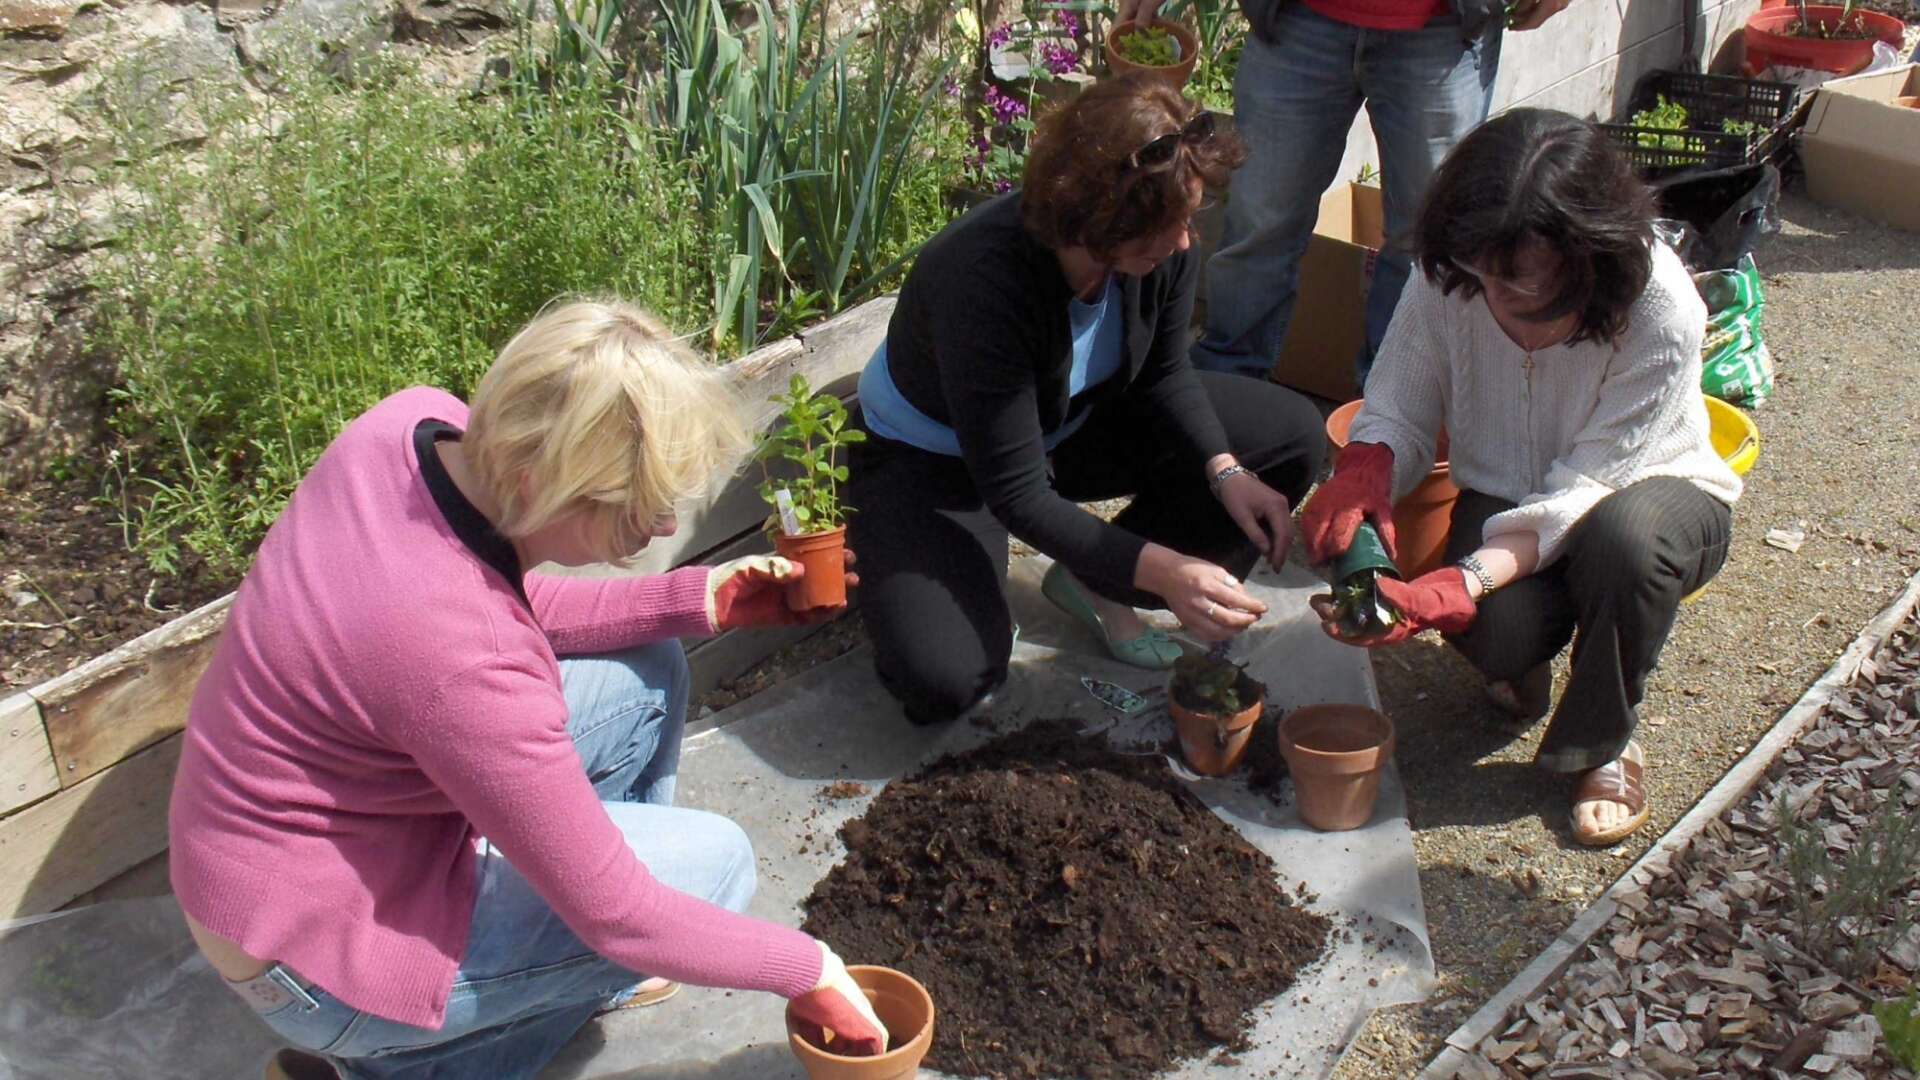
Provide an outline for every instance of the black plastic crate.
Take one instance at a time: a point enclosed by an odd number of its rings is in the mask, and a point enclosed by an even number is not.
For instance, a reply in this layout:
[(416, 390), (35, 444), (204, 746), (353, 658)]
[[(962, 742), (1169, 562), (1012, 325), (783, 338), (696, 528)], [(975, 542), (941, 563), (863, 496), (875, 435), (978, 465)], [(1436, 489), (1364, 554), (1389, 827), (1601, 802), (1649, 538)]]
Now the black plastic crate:
[[(1637, 85), (1624, 117), (1654, 108), (1661, 97), (1688, 110), (1688, 129), (1684, 131), (1639, 127), (1626, 123), (1602, 124), (1643, 174), (1658, 174), (1686, 168), (1724, 168), (1773, 158), (1784, 146), (1799, 105), (1799, 89), (1789, 83), (1662, 70), (1649, 73)], [(1756, 124), (1754, 132), (1730, 134), (1722, 127), (1727, 121)]]

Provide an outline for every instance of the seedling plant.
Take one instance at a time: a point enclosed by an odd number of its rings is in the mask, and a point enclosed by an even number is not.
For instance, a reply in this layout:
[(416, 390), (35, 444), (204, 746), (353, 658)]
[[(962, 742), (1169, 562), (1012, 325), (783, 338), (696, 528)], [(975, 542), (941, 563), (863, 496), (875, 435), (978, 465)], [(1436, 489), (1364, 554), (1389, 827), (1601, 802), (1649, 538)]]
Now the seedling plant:
[[(762, 465), (763, 479), (758, 491), (769, 506), (781, 511), (780, 492), (786, 492), (790, 499), (798, 534), (827, 531), (842, 526), (850, 509), (840, 502), (839, 489), (849, 478), (849, 469), (839, 458), (847, 446), (866, 441), (866, 433), (848, 425), (848, 412), (844, 403), (829, 393), (814, 394), (804, 375), (794, 374), (785, 393), (768, 398), (782, 408), (782, 420), (760, 441), (753, 458)], [(769, 528), (778, 527), (780, 513), (769, 518)], [(788, 465), (776, 471), (778, 461)]]

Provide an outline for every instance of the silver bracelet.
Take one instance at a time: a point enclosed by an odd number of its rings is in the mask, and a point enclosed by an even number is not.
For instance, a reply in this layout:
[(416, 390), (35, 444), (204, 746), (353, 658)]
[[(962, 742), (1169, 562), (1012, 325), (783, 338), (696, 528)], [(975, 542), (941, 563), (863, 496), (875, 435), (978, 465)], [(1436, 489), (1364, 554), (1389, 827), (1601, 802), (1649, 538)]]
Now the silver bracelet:
[(1482, 586), (1482, 597), (1489, 595), (1495, 591), (1496, 587), (1492, 574), (1486, 566), (1473, 554), (1468, 554), (1457, 561), (1456, 565), (1474, 576)]
[(1220, 498), (1224, 483), (1231, 476), (1243, 474), (1251, 475), (1251, 470), (1238, 463), (1234, 463), (1223, 468), (1211, 476), (1208, 481), (1210, 490), (1216, 501)]

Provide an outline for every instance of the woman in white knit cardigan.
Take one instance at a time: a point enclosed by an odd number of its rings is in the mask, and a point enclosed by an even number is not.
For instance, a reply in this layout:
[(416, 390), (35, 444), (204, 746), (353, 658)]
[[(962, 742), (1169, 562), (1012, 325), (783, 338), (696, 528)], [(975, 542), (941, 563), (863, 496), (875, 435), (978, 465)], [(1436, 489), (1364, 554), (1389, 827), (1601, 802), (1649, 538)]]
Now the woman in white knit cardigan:
[(1549, 110), (1517, 109), (1484, 124), (1457, 147), (1435, 176), (1413, 238), (1420, 267), (1399, 303), (1335, 472), (1304, 510), (1301, 536), (1315, 562), (1344, 553), (1363, 517), (1375, 523), (1391, 547), (1391, 505), (1430, 471), (1441, 432), (1448, 434), (1451, 476), (1463, 492), (1453, 511), (1446, 566), (1407, 582), (1382, 580), (1379, 591), (1402, 615), (1388, 635), (1356, 644), (1394, 643), (1427, 628), (1439, 629), (1484, 675), (1495, 702), (1528, 723), (1548, 712), (1551, 658), (1573, 640), (1570, 676), (1535, 760), (1543, 769), (1575, 775), (1571, 829), (1583, 844), (1612, 845), (1648, 818), (1635, 711), (1683, 597), (1708, 582), (1724, 563), (1740, 481), (1712, 449), (1700, 384), (1705, 309), (1679, 256), (1653, 236), (1654, 199), (1606, 135), (1584, 120)]

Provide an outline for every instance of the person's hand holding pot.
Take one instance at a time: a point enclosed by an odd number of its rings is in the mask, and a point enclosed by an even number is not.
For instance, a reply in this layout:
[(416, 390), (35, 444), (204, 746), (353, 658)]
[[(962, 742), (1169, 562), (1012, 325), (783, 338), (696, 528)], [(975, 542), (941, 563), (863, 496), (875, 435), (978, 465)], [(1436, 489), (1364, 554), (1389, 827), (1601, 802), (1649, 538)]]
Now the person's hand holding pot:
[(1267, 610), (1265, 604), (1247, 592), (1232, 574), (1216, 564), (1182, 554), (1164, 546), (1150, 543), (1143, 549), (1136, 574), (1135, 586), (1160, 596), (1192, 636), (1208, 642), (1223, 641), (1254, 625)]
[(1407, 582), (1381, 574), (1373, 583), (1380, 597), (1393, 608), (1399, 618), (1384, 634), (1362, 640), (1352, 640), (1339, 633), (1333, 596), (1324, 594), (1311, 597), (1309, 602), (1327, 635), (1344, 643), (1368, 647), (1400, 643), (1426, 629), (1436, 629), (1445, 634), (1459, 634), (1470, 626), (1478, 610), (1460, 566), (1448, 565), (1432, 571)]
[(791, 1011), (802, 1038), (817, 1047), (842, 1056), (874, 1056), (887, 1052), (890, 1037), (863, 990), (855, 983), (842, 961), (824, 941), (817, 941), (822, 955), (822, 971), (815, 989), (791, 1001)]
[(1394, 456), (1391, 447), (1376, 443), (1352, 443), (1342, 449), (1336, 458), (1333, 473), (1309, 499), (1303, 511), (1300, 531), (1310, 562), (1317, 565), (1334, 560), (1347, 551), (1362, 520), (1372, 520), (1389, 558), (1397, 557), (1391, 501)]
[(1115, 17), (1116, 23), (1136, 22), (1142, 25), (1150, 25), (1157, 19), (1163, 0), (1117, 0)]
[[(785, 585), (803, 578), (804, 566), (775, 555), (754, 555), (735, 559), (710, 568), (707, 581), (707, 614), (709, 624), (716, 633), (737, 628), (807, 624), (827, 620), (845, 611), (845, 605), (799, 612), (790, 610), (785, 601)], [(845, 550), (846, 585), (850, 590), (858, 585), (858, 576), (850, 570), (854, 562), (853, 551)]]

